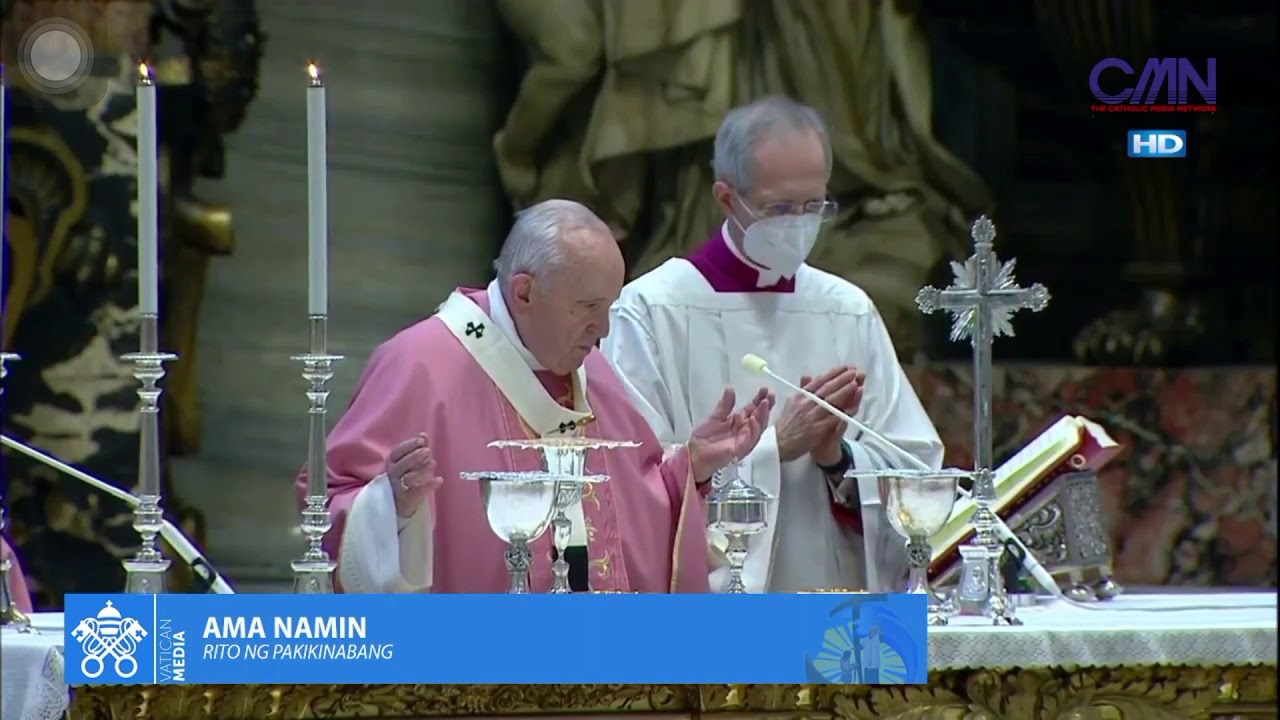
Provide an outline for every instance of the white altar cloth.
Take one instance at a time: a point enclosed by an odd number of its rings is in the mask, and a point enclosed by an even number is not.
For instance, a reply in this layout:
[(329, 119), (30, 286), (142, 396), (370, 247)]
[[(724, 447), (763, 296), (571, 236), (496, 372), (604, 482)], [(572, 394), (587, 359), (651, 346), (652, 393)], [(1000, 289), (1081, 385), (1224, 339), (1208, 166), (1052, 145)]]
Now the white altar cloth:
[(1100, 605), (1108, 610), (1088, 610), (1059, 601), (1040, 606), (1016, 609), (1023, 626), (993, 627), (983, 618), (956, 617), (946, 626), (929, 628), (929, 670), (985, 668), (1090, 667), (1157, 665), (1277, 665), (1277, 598), (1273, 592), (1220, 593), (1125, 595)]
[(38, 613), (30, 616), (39, 633), (21, 633), (9, 628), (0, 629), (0, 717), (4, 720), (60, 720), (68, 710), (69, 696), (63, 669), (63, 613)]

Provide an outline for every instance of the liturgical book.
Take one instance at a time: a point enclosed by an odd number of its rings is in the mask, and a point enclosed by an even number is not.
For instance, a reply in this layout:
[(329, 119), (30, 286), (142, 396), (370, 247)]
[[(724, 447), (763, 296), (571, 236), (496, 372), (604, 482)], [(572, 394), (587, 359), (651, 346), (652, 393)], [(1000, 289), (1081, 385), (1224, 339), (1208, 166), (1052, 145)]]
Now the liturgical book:
[[(1123, 448), (1099, 425), (1083, 417), (1067, 415), (1061, 418), (995, 470), (996, 513), (1006, 521), (1053, 480), (1062, 474), (1090, 470), (1099, 470), (1118, 455)], [(950, 520), (931, 541), (933, 548), (930, 575), (939, 574), (953, 565), (959, 558), (958, 548), (973, 535), (971, 524), (977, 505), (969, 498), (961, 498), (957, 502)]]

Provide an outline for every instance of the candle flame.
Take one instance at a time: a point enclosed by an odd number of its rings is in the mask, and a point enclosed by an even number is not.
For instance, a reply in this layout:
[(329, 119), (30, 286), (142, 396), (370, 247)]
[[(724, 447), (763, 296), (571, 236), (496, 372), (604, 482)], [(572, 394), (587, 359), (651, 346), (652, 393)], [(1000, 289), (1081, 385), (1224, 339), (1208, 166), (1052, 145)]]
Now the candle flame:
[(153, 83), (150, 67), (144, 62), (140, 62), (138, 66), (138, 80), (140, 84), (149, 85)]
[(322, 85), (320, 69), (317, 63), (310, 61), (307, 66), (307, 71), (310, 83), (313, 86), (318, 86)]

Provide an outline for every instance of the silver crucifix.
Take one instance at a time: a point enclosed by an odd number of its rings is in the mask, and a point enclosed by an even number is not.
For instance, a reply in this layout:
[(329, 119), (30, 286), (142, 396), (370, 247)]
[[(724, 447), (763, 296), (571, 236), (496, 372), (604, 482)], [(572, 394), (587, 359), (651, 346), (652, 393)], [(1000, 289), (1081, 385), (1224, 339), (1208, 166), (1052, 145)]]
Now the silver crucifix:
[(943, 309), (954, 316), (950, 336), (953, 341), (969, 339), (973, 348), (974, 426), (975, 430), (973, 498), (976, 504), (974, 544), (987, 548), (991, 556), (991, 594), (986, 613), (997, 623), (1017, 624), (1012, 607), (1007, 601), (1000, 566), (1003, 546), (995, 531), (992, 424), (992, 344), (995, 337), (1014, 335), (1011, 319), (1014, 312), (1025, 307), (1038, 313), (1048, 305), (1049, 293), (1043, 285), (1036, 284), (1028, 288), (1018, 287), (1014, 277), (1015, 260), (1000, 263), (993, 248), (996, 232), (994, 223), (984, 214), (973, 223), (971, 231), (975, 252), (964, 264), (953, 262), (954, 282), (945, 291), (930, 287), (921, 288), (916, 298), (918, 306), (926, 315)]

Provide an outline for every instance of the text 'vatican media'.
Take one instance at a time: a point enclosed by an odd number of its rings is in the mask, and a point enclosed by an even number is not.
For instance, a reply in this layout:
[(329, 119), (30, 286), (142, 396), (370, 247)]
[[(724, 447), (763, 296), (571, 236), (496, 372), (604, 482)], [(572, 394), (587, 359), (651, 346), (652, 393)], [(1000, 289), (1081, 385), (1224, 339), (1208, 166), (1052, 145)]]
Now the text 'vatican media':
[(172, 621), (168, 619), (159, 620), (157, 631), (156, 661), (157, 665), (156, 670), (159, 682), (170, 683), (180, 683), (185, 682), (185, 673), (187, 661), (185, 631), (173, 631)]

